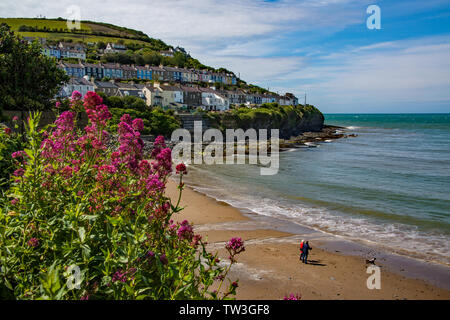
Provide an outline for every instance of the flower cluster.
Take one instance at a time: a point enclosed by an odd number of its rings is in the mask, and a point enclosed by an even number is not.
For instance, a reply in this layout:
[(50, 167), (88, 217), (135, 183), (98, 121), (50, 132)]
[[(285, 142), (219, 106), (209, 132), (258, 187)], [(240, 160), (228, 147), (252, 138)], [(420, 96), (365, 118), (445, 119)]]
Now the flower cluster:
[(296, 294), (290, 293), (289, 296), (285, 296), (284, 299), (285, 300), (301, 300), (301, 296), (300, 294)]
[(193, 228), (186, 219), (181, 224), (177, 232), (178, 237), (182, 240), (186, 239), (190, 241), (194, 236)]
[(235, 261), (234, 257), (245, 250), (244, 243), (242, 239), (238, 237), (233, 237), (226, 243), (225, 247), (229, 253), (230, 254), (229, 258), (232, 262), (236, 262)]
[[(111, 143), (107, 125), (111, 115), (101, 98), (93, 92), (88, 92), (83, 99), (80, 93), (75, 91), (69, 104), (71, 109), (60, 113), (52, 128), (42, 134), (36, 130), (38, 121), (30, 117), (27, 135), (33, 141), (28, 148), (22, 147), (8, 151), (14, 166), (14, 179), (6, 203), (8, 215), (5, 224), (6, 232), (0, 232), (0, 265), (5, 265), (5, 279), (14, 284), (13, 292), (17, 299), (56, 298), (73, 299), (124, 299), (146, 298), (153, 299), (192, 299), (221, 298), (217, 294), (206, 291), (218, 280), (223, 282), (229, 269), (219, 266), (217, 257), (207, 252), (201, 236), (194, 234), (193, 226), (186, 220), (174, 225), (171, 216), (183, 209), (179, 207), (181, 188), (177, 205), (165, 195), (166, 182), (172, 173), (172, 154), (161, 135), (156, 138), (150, 159), (144, 159), (141, 132), (145, 126), (141, 119), (133, 119), (127, 114), (123, 115), (118, 126), (118, 144)], [(43, 272), (50, 274), (68, 260), (82, 269), (82, 274), (89, 278), (82, 281), (80, 290), (64, 292), (65, 288), (57, 293), (48, 288)], [(230, 239), (229, 251), (233, 256), (244, 250), (242, 240)], [(5, 248), (22, 247), (25, 242), (26, 250), (15, 252), (16, 258), (6, 260)], [(83, 129), (77, 124), (78, 112), (86, 112), (89, 122)], [(238, 282), (232, 282), (222, 298), (235, 294)], [(176, 168), (182, 186), (182, 176), (187, 173), (185, 164), (178, 164)], [(186, 270), (192, 270), (192, 276), (186, 277)]]

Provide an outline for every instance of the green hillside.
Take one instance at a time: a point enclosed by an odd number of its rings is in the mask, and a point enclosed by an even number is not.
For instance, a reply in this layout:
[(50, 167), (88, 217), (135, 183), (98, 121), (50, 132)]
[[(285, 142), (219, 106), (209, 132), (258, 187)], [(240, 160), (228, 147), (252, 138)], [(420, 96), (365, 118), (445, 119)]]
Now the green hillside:
[[(177, 52), (173, 58), (160, 56), (160, 52), (174, 47), (167, 44), (161, 40), (152, 38), (140, 31), (105, 23), (89, 21), (81, 21), (81, 30), (71, 30), (67, 28), (66, 19), (60, 18), (55, 19), (39, 18), (0, 18), (0, 23), (7, 23), (15, 33), (23, 37), (46, 38), (47, 42), (55, 44), (60, 41), (71, 42), (81, 42), (87, 45), (87, 61), (93, 63), (97, 63), (100, 59), (96, 52), (96, 44), (102, 43), (103, 45), (109, 42), (116, 43), (120, 42), (127, 46), (127, 54), (104, 55), (102, 62), (115, 62), (126, 64), (145, 65), (143, 64), (156, 65), (162, 64), (164, 65), (207, 70), (219, 72), (231, 72), (223, 68), (216, 69), (205, 65), (185, 52)], [(254, 93), (272, 93), (267, 90), (238, 79), (238, 86), (226, 86), (221, 89), (233, 90), (237, 88), (242, 88)]]
[(161, 40), (151, 38), (142, 32), (110, 24), (88, 21), (81, 21), (81, 30), (71, 30), (67, 28), (66, 20), (62, 18), (54, 19), (32, 18), (0, 18), (0, 23), (7, 23), (16, 34), (26, 37), (39, 37), (57, 41), (70, 39), (75, 42), (93, 43), (102, 42), (116, 42), (121, 40), (126, 44), (137, 44), (144, 45), (149, 48), (155, 50), (166, 50), (170, 47)]

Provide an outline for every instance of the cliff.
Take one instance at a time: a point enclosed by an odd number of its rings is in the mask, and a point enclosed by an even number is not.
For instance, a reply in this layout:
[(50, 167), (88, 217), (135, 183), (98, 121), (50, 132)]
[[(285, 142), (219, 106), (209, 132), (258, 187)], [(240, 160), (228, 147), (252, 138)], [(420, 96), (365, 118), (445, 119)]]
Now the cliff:
[(288, 139), (292, 136), (297, 136), (304, 132), (317, 132), (323, 130), (324, 120), (324, 116), (318, 109), (313, 106), (281, 106), (275, 103), (265, 104), (256, 109), (244, 108), (233, 109), (228, 112), (220, 113), (210, 112), (206, 115), (209, 121), (210, 127), (216, 128), (222, 131), (226, 129), (234, 129), (241, 128), (245, 130), (250, 128), (259, 129), (280, 129), (280, 138)]

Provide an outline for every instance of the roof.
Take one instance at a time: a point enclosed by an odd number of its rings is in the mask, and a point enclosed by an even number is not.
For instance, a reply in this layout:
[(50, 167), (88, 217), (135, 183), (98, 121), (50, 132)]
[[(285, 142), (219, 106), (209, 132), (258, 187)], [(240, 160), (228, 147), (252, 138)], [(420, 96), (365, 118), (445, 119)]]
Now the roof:
[(167, 85), (161, 85), (160, 88), (164, 91), (181, 91), (183, 90), (179, 87)]
[(68, 83), (68, 84), (75, 85), (87, 85), (92, 86), (93, 84), (85, 79), (83, 78), (77, 78), (71, 77)]
[(116, 85), (119, 89), (133, 90), (137, 90), (138, 89), (134, 84), (128, 83), (117, 82)]
[(180, 87), (183, 92), (194, 92), (201, 93), (201, 90), (199, 88), (195, 87), (186, 86), (182, 86)]
[(94, 81), (94, 83), (97, 87), (102, 88), (117, 88), (117, 85), (116, 87), (115, 83), (110, 82)]
[(65, 67), (76, 68), (84, 68), (84, 66), (80, 64), (77, 63), (77, 64), (65, 62), (61, 62), (61, 65)]
[(121, 69), (121, 66), (113, 63), (105, 63), (101, 65), (105, 68), (112, 69)]
[(99, 64), (86, 63), (82, 63), (83, 66), (86, 67), (97, 68), (101, 68), (103, 67)]
[(121, 65), (121, 68), (124, 70), (128, 70), (135, 71), (135, 67), (128, 65)]

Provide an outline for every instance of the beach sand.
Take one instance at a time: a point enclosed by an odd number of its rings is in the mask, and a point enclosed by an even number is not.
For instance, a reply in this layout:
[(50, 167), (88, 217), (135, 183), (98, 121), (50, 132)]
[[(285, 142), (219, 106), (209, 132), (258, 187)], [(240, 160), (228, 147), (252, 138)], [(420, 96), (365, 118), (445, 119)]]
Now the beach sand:
[[(232, 267), (229, 277), (232, 281), (240, 279), (236, 299), (281, 299), (290, 293), (299, 294), (305, 299), (441, 299), (450, 299), (450, 291), (437, 287), (422, 280), (409, 278), (386, 270), (382, 263), (377, 263), (381, 268), (381, 289), (368, 290), (366, 282), (369, 276), (365, 259), (361, 257), (317, 249), (314, 243), (309, 243), (313, 248), (309, 256), (310, 264), (304, 264), (299, 261), (299, 249), (297, 243), (293, 243), (291, 234), (275, 230), (243, 228), (237, 226), (251, 221), (237, 209), (188, 188), (184, 189), (181, 201), (184, 210), (174, 216), (175, 221), (187, 220), (194, 224), (194, 229), (208, 241), (210, 251), (217, 251), (224, 262), (229, 257), (224, 247), (224, 242), (235, 236), (241, 237), (245, 242), (246, 251), (237, 256), (238, 263)], [(169, 180), (166, 195), (175, 201), (179, 197), (175, 182)], [(232, 229), (234, 223), (237, 229)]]

